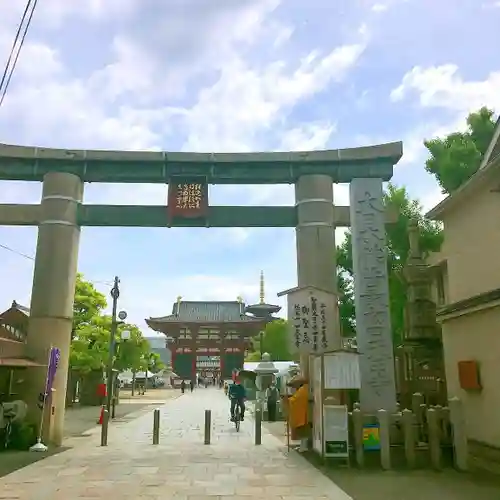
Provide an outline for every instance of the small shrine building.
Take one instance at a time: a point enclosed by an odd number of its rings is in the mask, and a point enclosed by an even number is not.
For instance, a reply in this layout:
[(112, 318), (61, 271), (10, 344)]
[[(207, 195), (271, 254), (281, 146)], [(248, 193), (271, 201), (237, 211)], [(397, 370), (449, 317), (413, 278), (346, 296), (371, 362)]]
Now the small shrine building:
[(173, 305), (172, 314), (164, 317), (145, 319), (148, 326), (154, 330), (165, 334), (167, 345), (171, 352), (173, 371), (182, 379), (194, 379), (198, 373), (203, 377), (211, 376), (229, 379), (234, 369), (241, 369), (244, 363), (245, 351), (250, 347), (251, 339), (259, 334), (264, 329), (268, 319), (251, 316), (245, 313), (246, 306), (240, 298), (235, 301), (183, 301), (180, 296)]

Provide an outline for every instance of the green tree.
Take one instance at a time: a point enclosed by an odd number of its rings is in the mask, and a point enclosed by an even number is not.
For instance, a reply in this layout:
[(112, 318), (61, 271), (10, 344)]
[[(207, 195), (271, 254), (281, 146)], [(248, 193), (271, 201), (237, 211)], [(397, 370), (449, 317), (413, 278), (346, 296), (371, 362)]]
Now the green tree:
[(287, 321), (283, 319), (277, 319), (267, 324), (264, 331), (263, 342), (263, 348), (265, 352), (269, 353), (273, 361), (289, 361), (291, 358), (289, 347), (289, 326)]
[(159, 354), (154, 352), (150, 352), (149, 355), (148, 369), (150, 372), (155, 374), (160, 372), (166, 368), (166, 366), (161, 359), (160, 355)]
[(89, 323), (95, 317), (100, 315), (107, 305), (105, 296), (97, 290), (92, 283), (84, 279), (82, 274), (78, 272), (76, 281), (75, 294), (73, 312), (73, 332), (81, 325)]
[[(442, 242), (442, 233), (440, 225), (425, 218), (422, 207), (417, 200), (412, 200), (404, 187), (399, 187), (389, 184), (384, 195), (385, 208), (400, 214), (396, 222), (387, 226), (387, 247), (391, 314), (392, 330), (394, 342), (397, 343), (401, 340), (404, 329), (404, 313), (407, 299), (406, 286), (402, 273), (409, 255), (409, 249), (408, 230), (411, 220), (418, 222), (420, 229), (420, 236), (419, 241), (421, 250), (425, 256), (434, 251), (438, 251)], [(347, 317), (350, 313), (349, 323), (354, 326), (355, 322), (354, 315), (355, 311), (352, 299), (352, 286), (354, 278), (352, 255), (352, 237), (349, 231), (344, 241), (337, 249), (337, 261), (340, 274), (350, 283), (347, 289), (350, 293), (351, 302), (342, 307)], [(348, 318), (343, 318), (344, 323)]]
[[(287, 361), (292, 360), (289, 348), (289, 326), (287, 321), (281, 318), (273, 321), (267, 324), (262, 337), (262, 351), (269, 353), (273, 361)], [(261, 357), (260, 355), (261, 351), (260, 338), (259, 336), (253, 339), (251, 348), (246, 356), (245, 360), (249, 362), (254, 361), (260, 361)]]
[(347, 274), (340, 269), (337, 275), (338, 279), (339, 305), (339, 311), (341, 331), (341, 336), (349, 338), (355, 336), (355, 317), (354, 294), (353, 283), (348, 274)]
[(469, 114), (467, 121), (467, 129), (463, 132), (456, 132), (443, 137), (424, 141), (424, 145), (428, 149), (430, 156), (426, 162), (426, 170), (435, 176), (444, 193), (450, 194), (457, 189), (477, 171), (493, 136), (495, 125), (494, 112), (483, 106), (479, 111)]
[(98, 320), (98, 316), (89, 322), (81, 324), (74, 331), (74, 335), (71, 344), (69, 364), (70, 368), (81, 375), (84, 375), (94, 370), (99, 370), (103, 368), (107, 362), (109, 350), (109, 331)]
[[(110, 315), (97, 314), (76, 325), (70, 351), (70, 365), (71, 369), (81, 374), (86, 374), (93, 370), (103, 369), (107, 366), (109, 358), (109, 348), (112, 320)], [(135, 369), (139, 371), (151, 354), (149, 344), (138, 327), (132, 324), (118, 323), (115, 341), (114, 367), (121, 372), (128, 369)], [(130, 331), (130, 337), (127, 341), (121, 339), (124, 330)]]
[[(128, 370), (142, 371), (144, 364), (144, 360), (150, 353), (150, 347), (148, 342), (143, 336), (141, 331), (136, 325), (123, 323), (118, 325), (117, 330), (116, 356), (114, 364), (115, 368), (121, 372)], [(129, 337), (126, 341), (122, 339), (122, 334), (125, 330), (129, 332)]]

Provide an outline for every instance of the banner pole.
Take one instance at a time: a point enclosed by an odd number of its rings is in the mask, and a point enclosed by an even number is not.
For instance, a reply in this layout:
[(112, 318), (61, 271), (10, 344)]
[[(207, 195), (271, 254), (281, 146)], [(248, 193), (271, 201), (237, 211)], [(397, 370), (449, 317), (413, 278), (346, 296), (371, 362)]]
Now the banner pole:
[[(40, 422), (36, 444), (31, 447), (29, 451), (43, 452), (47, 451), (48, 447), (42, 443), (43, 426), (45, 414), (47, 400), (52, 389), (52, 383), (50, 388), (47, 386), (49, 385), (50, 373), (52, 368), (52, 364), (53, 352), (54, 348), (52, 345), (49, 350), (47, 366), (45, 382), (44, 393), (42, 404)], [(55, 365), (54, 370), (58, 369), (57, 368), (57, 359), (54, 360)]]

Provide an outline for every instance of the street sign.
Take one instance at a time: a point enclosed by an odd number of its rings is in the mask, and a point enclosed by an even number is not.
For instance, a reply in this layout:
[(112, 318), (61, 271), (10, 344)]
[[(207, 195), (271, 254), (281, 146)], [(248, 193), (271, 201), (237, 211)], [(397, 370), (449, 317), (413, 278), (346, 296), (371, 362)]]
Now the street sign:
[(127, 312), (122, 310), (123, 311), (119, 311), (118, 316), (118, 318), (122, 321), (124, 321), (127, 317)]

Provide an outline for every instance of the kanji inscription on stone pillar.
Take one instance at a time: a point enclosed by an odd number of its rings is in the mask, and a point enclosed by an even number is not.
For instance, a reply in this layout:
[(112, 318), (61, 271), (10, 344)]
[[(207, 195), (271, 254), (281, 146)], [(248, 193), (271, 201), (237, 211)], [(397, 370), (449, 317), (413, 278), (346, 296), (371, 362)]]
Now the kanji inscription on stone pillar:
[(371, 413), (381, 409), (396, 411), (396, 395), (394, 363), (389, 302), (389, 296), (382, 180), (378, 179), (358, 178), (350, 182), (350, 213), (352, 232), (352, 246), (355, 296), (357, 341), (360, 357), (360, 369), (361, 379), (360, 400), (362, 411)]

